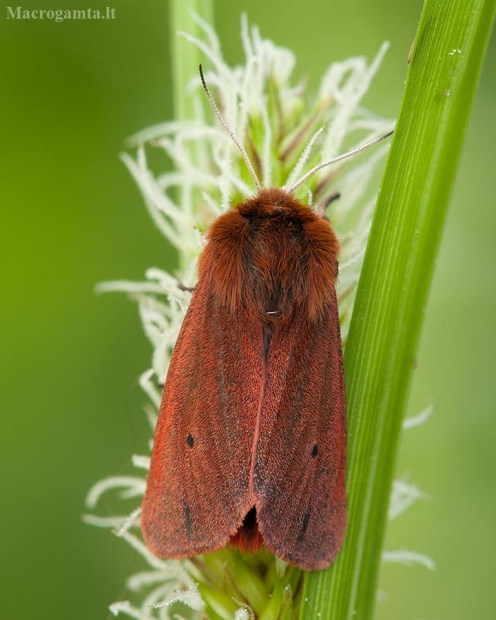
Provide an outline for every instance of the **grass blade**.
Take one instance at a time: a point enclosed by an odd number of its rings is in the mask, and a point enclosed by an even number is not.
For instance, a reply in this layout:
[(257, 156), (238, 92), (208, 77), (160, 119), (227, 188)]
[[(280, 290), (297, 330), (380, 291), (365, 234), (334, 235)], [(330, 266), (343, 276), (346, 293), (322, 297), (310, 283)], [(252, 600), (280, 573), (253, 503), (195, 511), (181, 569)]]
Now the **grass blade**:
[(426, 0), (419, 25), (401, 110), (367, 249), (345, 355), (349, 416), (349, 466), (348, 489), (350, 519), (346, 543), (335, 565), (327, 571), (309, 574), (306, 579), (301, 618), (341, 620), (367, 620), (373, 617), (378, 576), (394, 467), (402, 420), (410, 385), (423, 314), (450, 195), (495, 11), (495, 0)]

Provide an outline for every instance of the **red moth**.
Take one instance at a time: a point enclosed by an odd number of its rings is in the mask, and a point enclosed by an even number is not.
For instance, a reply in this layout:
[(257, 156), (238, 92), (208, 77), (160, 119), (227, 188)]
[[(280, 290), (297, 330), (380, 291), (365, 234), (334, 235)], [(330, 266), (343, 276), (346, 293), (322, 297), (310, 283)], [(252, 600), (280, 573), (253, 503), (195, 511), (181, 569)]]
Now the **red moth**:
[(289, 190), (261, 187), (243, 148), (230, 131), (212, 99), (201, 75), (206, 94), (217, 116), (241, 150), (259, 193), (219, 217), (207, 233), (207, 244), (199, 260), (199, 277), (171, 359), (159, 414), (141, 520), (146, 545), (159, 557), (180, 558), (210, 552), (232, 543), (245, 551), (256, 551), (263, 545), (278, 557), (305, 570), (325, 569), (335, 558), (343, 542), (346, 526), (345, 470), (346, 464), (345, 393), (336, 291), (338, 242), (329, 222), (291, 195), (307, 174)]

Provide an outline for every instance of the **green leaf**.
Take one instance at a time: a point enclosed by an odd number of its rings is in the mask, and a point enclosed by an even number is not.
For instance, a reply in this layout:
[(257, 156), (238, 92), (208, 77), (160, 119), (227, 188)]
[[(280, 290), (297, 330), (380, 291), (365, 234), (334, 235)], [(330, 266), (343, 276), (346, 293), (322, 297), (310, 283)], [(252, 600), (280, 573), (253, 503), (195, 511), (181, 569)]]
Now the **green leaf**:
[(495, 10), (495, 0), (426, 0), (412, 54), (403, 101), (368, 244), (345, 355), (349, 429), (349, 458), (348, 479), (349, 523), (346, 541), (336, 563), (326, 571), (307, 574), (300, 618), (343, 620), (367, 620), (373, 617), (381, 555), (397, 450), (423, 316), (444, 220)]

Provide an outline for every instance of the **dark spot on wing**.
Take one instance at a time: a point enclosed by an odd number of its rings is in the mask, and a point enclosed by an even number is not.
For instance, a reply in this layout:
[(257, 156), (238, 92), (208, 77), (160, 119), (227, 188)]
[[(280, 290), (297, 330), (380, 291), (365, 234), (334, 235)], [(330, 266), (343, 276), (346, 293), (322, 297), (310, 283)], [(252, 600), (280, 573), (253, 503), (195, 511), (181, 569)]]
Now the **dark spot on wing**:
[(317, 456), (318, 452), (318, 446), (319, 445), (315, 444), (312, 449), (311, 453), (311, 457), (314, 458)]
[(304, 538), (309, 524), (310, 516), (311, 516), (310, 512), (307, 512), (304, 517), (303, 522), (301, 529), (300, 534), (298, 537), (298, 541), (301, 542)]
[(184, 517), (186, 533), (188, 538), (191, 539), (192, 537), (192, 528), (191, 513), (190, 509), (188, 505), (184, 505)]
[(190, 447), (188, 448), (193, 448), (194, 444), (194, 437), (189, 433), (187, 437), (187, 445)]

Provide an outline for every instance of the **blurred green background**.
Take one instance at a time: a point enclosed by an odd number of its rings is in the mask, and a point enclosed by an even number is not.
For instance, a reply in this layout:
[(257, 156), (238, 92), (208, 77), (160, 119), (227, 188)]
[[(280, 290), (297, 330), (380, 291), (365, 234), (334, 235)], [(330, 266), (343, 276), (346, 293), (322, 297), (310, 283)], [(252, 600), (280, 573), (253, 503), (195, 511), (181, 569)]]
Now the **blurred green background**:
[[(136, 379), (148, 366), (151, 350), (143, 335), (135, 307), (121, 295), (95, 296), (95, 283), (115, 278), (140, 279), (148, 266), (174, 267), (174, 256), (148, 218), (137, 189), (118, 157), (128, 134), (171, 117), (168, 15), (166, 0), (117, 1), (115, 21), (8, 21), (6, 8), (0, 9), (1, 113), (1, 365), (1, 443), (0, 618), (9, 620), (104, 619), (110, 602), (126, 597), (123, 582), (138, 562), (134, 552), (108, 532), (82, 524), (85, 493), (95, 481), (108, 475), (132, 473), (130, 454), (145, 452), (148, 428), (140, 407), (145, 400)], [(386, 546), (428, 553), (438, 565), (433, 573), (420, 566), (385, 565), (377, 617), (381, 620), (457, 620), (494, 618), (495, 533), (495, 332), (496, 282), (494, 276), (496, 212), (489, 188), (494, 168), (496, 89), (496, 51), (493, 44), (485, 65), (457, 181), (428, 306), (409, 411), (413, 416), (433, 400), (437, 408), (430, 422), (405, 434), (397, 475), (420, 486), (429, 495), (391, 525)], [(246, 10), (263, 35), (298, 52), (298, 74), (307, 70), (311, 87), (331, 61), (358, 54), (372, 58), (385, 38), (392, 46), (364, 104), (383, 116), (396, 117), (407, 68), (406, 60), (420, 13), (422, 1), (355, 0), (340, 4), (322, 0), (215, 2), (217, 24), (227, 60), (240, 62), (239, 14)], [(25, 9), (87, 8), (78, 1), (23, 2)], [(107, 3), (94, 0), (90, 7), (103, 9)]]

